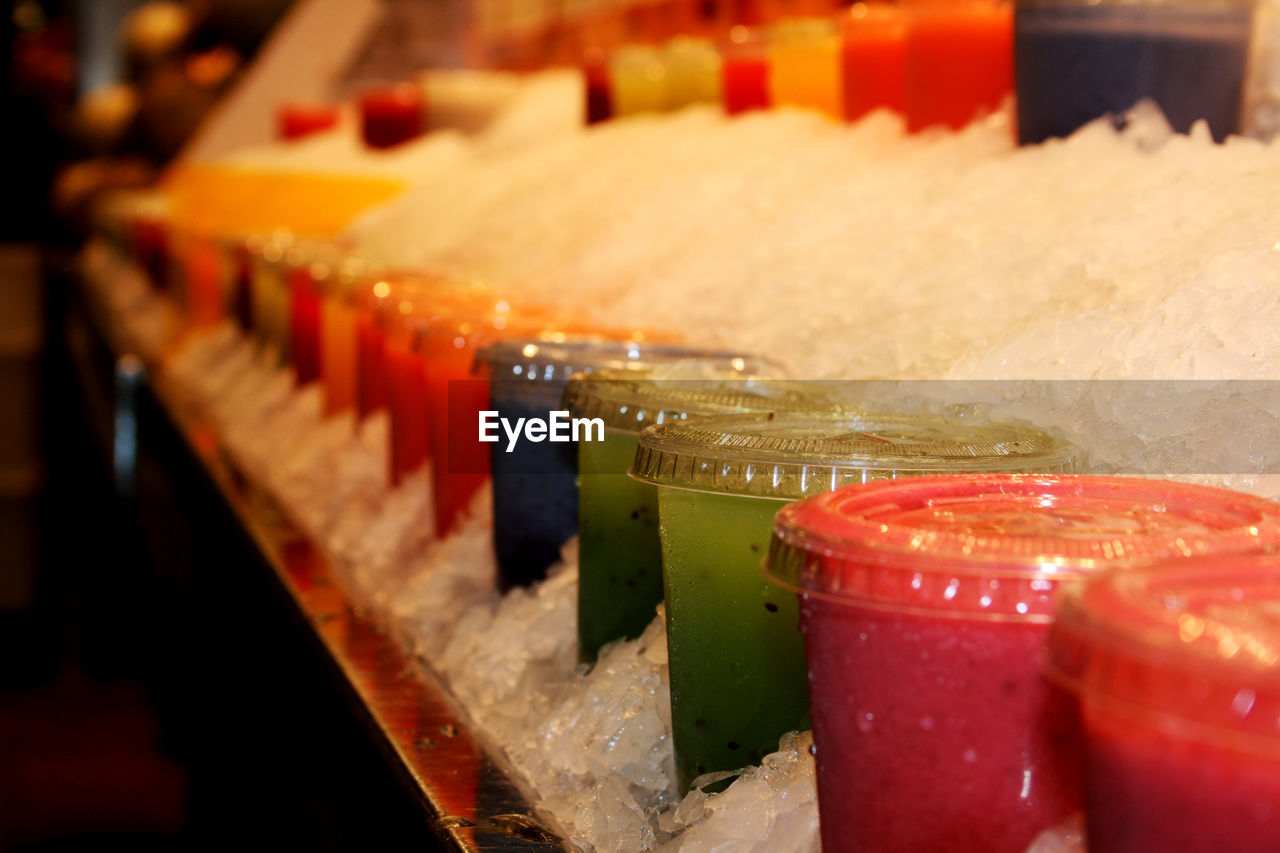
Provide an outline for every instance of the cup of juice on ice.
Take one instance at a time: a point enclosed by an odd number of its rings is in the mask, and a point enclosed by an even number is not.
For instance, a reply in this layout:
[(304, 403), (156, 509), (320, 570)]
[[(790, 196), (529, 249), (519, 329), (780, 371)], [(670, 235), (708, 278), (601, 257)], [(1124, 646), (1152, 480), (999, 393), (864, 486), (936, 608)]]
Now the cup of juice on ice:
[(716, 104), (721, 101), (721, 57), (714, 44), (706, 39), (677, 36), (665, 45), (662, 51), (662, 59), (665, 70), (666, 106), (667, 110), (677, 110), (690, 105), (703, 103)]
[(288, 290), (290, 358), (295, 371), (297, 385), (302, 386), (317, 381), (320, 375), (321, 292), (332, 273), (337, 254), (333, 247), (317, 243), (304, 243), (293, 246), (285, 255), (285, 276)]
[(1086, 741), (1085, 783), (1088, 844), (1092, 853), (1133, 853), (1156, 850), (1256, 852), (1280, 849), (1280, 556), (1267, 554), (1224, 557), (1106, 575), (1062, 589), (1046, 658), (1049, 677), (1079, 696)]
[(254, 337), (267, 360), (287, 365), (290, 353), (290, 311), (285, 259), (294, 242), (291, 232), (281, 230), (272, 234), (260, 245), (251, 245), (250, 270), (251, 291), (250, 310), (254, 324)]
[(615, 50), (610, 56), (608, 70), (614, 116), (620, 117), (647, 112), (661, 112), (665, 110), (667, 101), (666, 84), (666, 70), (660, 53), (656, 48), (645, 45), (626, 45)]
[(350, 295), (350, 303), (355, 315), (357, 351), (356, 411), (359, 422), (386, 408), (387, 402), (384, 329), (398, 313), (397, 285), (391, 276), (378, 276), (365, 288), (355, 288)]
[(580, 66), (583, 74), (585, 89), (584, 118), (587, 125), (597, 124), (608, 120), (614, 116), (613, 99), (610, 86), (607, 59), (604, 51), (599, 48), (589, 48), (585, 52)]
[(843, 80), (841, 32), (832, 20), (812, 18), (782, 21), (770, 31), (768, 58), (769, 62), (770, 100), (774, 106), (793, 106), (813, 109), (839, 120), (843, 114)]
[(194, 232), (182, 235), (179, 255), (182, 271), (180, 278), (182, 285), (181, 297), (188, 324), (193, 327), (205, 327), (217, 324), (224, 317), (223, 265), (219, 242)]
[(1280, 540), (1280, 505), (1239, 493), (1157, 480), (1085, 476), (976, 474), (881, 482), (849, 487), (787, 507), (777, 517), (765, 576), (798, 591), (809, 674), (823, 846), (827, 852), (905, 850), (1023, 852), (1039, 833), (1081, 809), (1081, 735), (1075, 699), (1046, 680), (1041, 670), (1056, 586), (1084, 575), (1210, 555), (1256, 552)]
[(809, 708), (795, 594), (762, 581), (759, 566), (768, 549), (774, 516), (786, 503), (852, 482), (962, 470), (1071, 470), (1075, 455), (1069, 447), (1039, 431), (999, 424), (973, 424), (937, 418), (832, 411), (830, 401), (817, 395), (801, 413), (768, 413), (696, 419), (649, 428), (640, 436), (633, 476), (657, 487), (671, 683), (673, 737), (681, 789), (701, 774), (752, 765), (777, 748), (781, 734), (809, 728)]
[(594, 662), (601, 647), (614, 640), (638, 637), (654, 619), (656, 606), (662, 599), (661, 552), (659, 543), (657, 494), (654, 486), (628, 478), (627, 472), (635, 460), (638, 436), (645, 427), (695, 415), (794, 408), (804, 404), (804, 398), (794, 385), (782, 390), (760, 376), (782, 374), (781, 368), (767, 361), (734, 353), (691, 352), (673, 362), (625, 372), (604, 370), (572, 378), (566, 388), (564, 404), (574, 417), (599, 418), (604, 422), (604, 440), (579, 443), (579, 602), (578, 615), (579, 659)]
[(768, 47), (763, 29), (735, 26), (729, 32), (728, 37), (720, 46), (722, 59), (721, 68), (722, 79), (721, 84), (723, 106), (727, 115), (734, 115), (751, 110), (766, 109), (770, 106), (769, 82)]
[(996, 112), (1012, 89), (1013, 46), (1011, 5), (1003, 0), (917, 0), (909, 4), (909, 24), (906, 40), (906, 112), (908, 131), (918, 131), (936, 124), (960, 130), (981, 113)]
[[(573, 332), (576, 324), (564, 315), (526, 306), (515, 308), (503, 298), (483, 294), (448, 307), (425, 323), (417, 336), (416, 349), (426, 365), (426, 392), (429, 450), (433, 462), (431, 474), (437, 536), (445, 536), (465, 514), (490, 472), (488, 453), (471, 453), (478, 448), (478, 414), (488, 406), (489, 384), (472, 376), (477, 349), (507, 338), (528, 338), (555, 331)], [(452, 440), (461, 443), (451, 450)]]
[(1121, 114), (1145, 97), (1155, 101), (1176, 131), (1186, 133), (1197, 119), (1205, 119), (1218, 142), (1239, 129), (1254, 6), (1249, 0), (1214, 0), (1210, 2), (1090, 2), (1086, 0), (1025, 0), (1015, 6), (1014, 47), (1019, 141), (1025, 144), (1068, 135), (1085, 123), (1107, 114)]
[(844, 118), (853, 122), (875, 109), (887, 108), (901, 114), (905, 112), (906, 51), (907, 15), (903, 7), (897, 4), (884, 2), (857, 2), (841, 18), (843, 33), (842, 57), (843, 70)]
[(422, 88), (414, 83), (405, 82), (376, 88), (360, 96), (359, 103), (362, 139), (369, 148), (378, 149), (391, 148), (412, 140), (424, 132), (426, 124), (426, 106)]
[[(577, 475), (580, 444), (606, 441), (602, 418), (599, 430), (591, 424), (568, 428), (586, 431), (581, 440), (564, 443), (522, 441), (508, 450), (505, 437), (491, 446), (495, 520), (494, 537), (502, 584), (508, 586), (539, 579), (558, 558), (561, 545), (578, 532), (579, 514)], [(633, 335), (612, 337), (544, 337), (540, 339), (510, 340), (487, 347), (477, 354), (477, 363), (486, 367), (491, 381), (490, 407), (511, 424), (518, 418), (548, 418), (548, 411), (561, 409), (566, 385), (574, 375), (585, 376), (597, 371), (637, 371), (698, 359), (723, 360), (727, 354), (647, 342)], [(629, 457), (616, 472), (622, 473), (630, 463)], [(653, 618), (650, 604), (645, 624)], [(634, 439), (629, 451), (634, 457)]]
[(353, 258), (344, 258), (336, 263), (330, 274), (321, 280), (319, 371), (325, 394), (325, 414), (332, 415), (354, 409), (356, 404), (358, 359), (357, 303), (380, 278), (380, 271), (375, 265)]
[(430, 324), (442, 316), (453, 316), (451, 312), (471, 310), (483, 297), (480, 291), (458, 287), (442, 279), (400, 276), (393, 282), (388, 310), (380, 316), (383, 368), (389, 420), (389, 483), (393, 488), (433, 457), (430, 436), (433, 402), (429, 399), (428, 384), (429, 369), (421, 342)]

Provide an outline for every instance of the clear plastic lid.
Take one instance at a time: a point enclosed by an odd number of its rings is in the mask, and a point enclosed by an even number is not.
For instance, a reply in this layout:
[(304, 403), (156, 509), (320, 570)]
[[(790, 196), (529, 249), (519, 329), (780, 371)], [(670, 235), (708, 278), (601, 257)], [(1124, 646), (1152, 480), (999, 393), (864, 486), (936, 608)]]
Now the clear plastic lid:
[(1085, 582), (1064, 585), (1058, 600), (1058, 615), (1049, 640), (1046, 668), (1050, 677), (1096, 706), (1170, 730), (1250, 751), (1265, 751), (1280, 758), (1280, 555), (1269, 553), (1186, 561), (1125, 572), (1108, 573)]
[(1178, 559), (1253, 552), (1280, 543), (1280, 504), (1233, 491), (1152, 479), (1038, 474), (970, 474), (883, 481), (847, 487), (784, 508), (777, 516), (766, 571), (772, 577), (797, 591), (865, 606), (964, 618), (1049, 621), (1053, 613), (1052, 593), (1060, 581), (1112, 568), (1129, 568)]
[(791, 500), (828, 492), (843, 485), (904, 476), (967, 472), (1021, 472), (1068, 473), (1075, 470), (1076, 455), (1073, 447), (1039, 430), (1002, 423), (973, 423), (937, 417), (836, 411), (828, 399), (815, 396), (810, 413), (776, 412), (703, 418), (651, 427), (642, 433), (632, 476), (654, 484), (702, 491)]
[(784, 375), (780, 367), (764, 359), (728, 354), (714, 354), (709, 356), (682, 358), (666, 364), (628, 370), (605, 369), (572, 377), (565, 389), (564, 404), (575, 417), (600, 418), (608, 428), (637, 433), (649, 426), (704, 415), (753, 411), (801, 411), (814, 409), (812, 386), (776, 378)]
[(476, 355), (476, 364), (488, 366), (492, 378), (552, 384), (562, 386), (576, 373), (588, 374), (599, 370), (630, 371), (692, 359), (722, 362), (730, 362), (740, 357), (732, 353), (694, 349), (668, 344), (647, 342), (651, 336), (637, 331), (597, 335), (545, 335), (534, 338), (505, 340), (482, 348)]

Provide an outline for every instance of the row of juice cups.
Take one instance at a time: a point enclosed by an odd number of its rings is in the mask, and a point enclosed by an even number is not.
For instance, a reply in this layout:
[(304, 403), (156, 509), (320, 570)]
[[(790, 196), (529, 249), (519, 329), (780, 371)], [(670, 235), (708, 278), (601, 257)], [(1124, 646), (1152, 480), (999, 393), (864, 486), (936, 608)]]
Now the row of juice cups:
[[(401, 355), (423, 418), (453, 406), (469, 414), (489, 405), (511, 418), (563, 402), (575, 415), (603, 418), (603, 440), (578, 442), (576, 467), (560, 445), (525, 443), (521, 458), (494, 445), (495, 545), (516, 583), (535, 577), (563, 538), (580, 535), (580, 648), (586, 660), (612, 639), (637, 635), (666, 598), (674, 739), (682, 789), (704, 771), (731, 770), (760, 760), (786, 730), (815, 726), (825, 849), (1023, 849), (1034, 835), (1077, 809), (1086, 790), (1095, 850), (1143, 849), (1162, 833), (1229, 832), (1273, 850), (1276, 838), (1275, 708), (1277, 572), (1273, 558), (1237, 556), (1271, 547), (1280, 539), (1280, 507), (1246, 495), (1162, 482), (1067, 476), (1076, 464), (1072, 448), (1027, 428), (862, 413), (833, 401), (826, 386), (754, 378), (774, 366), (750, 357), (648, 346), (629, 338), (547, 336), (544, 322), (522, 325), (480, 289), (334, 275), (278, 246), (249, 253), (252, 329), (268, 352), (287, 351), (305, 371), (314, 335), (320, 352), (383, 349), (383, 389), (390, 405)], [(438, 339), (452, 376), (470, 376), (482, 324), (491, 343), (478, 357), (490, 376), (483, 395), (424, 394), (433, 371), (397, 341)], [(1090, 779), (1081, 785), (1079, 716), (1071, 696), (1040, 675), (1058, 586), (1089, 574), (1100, 578), (1066, 597), (1048, 652), (1055, 683), (1085, 695)], [(342, 385), (351, 405), (369, 406), (378, 371), (366, 363), (324, 383), (332, 411)], [(437, 504), (452, 503), (442, 534), (465, 506), (447, 463), (448, 435), (433, 455)], [(493, 308), (462, 322), (441, 308), (423, 321), (420, 301), (443, 303), (460, 292)], [(1159, 811), (1182, 796), (1204, 807)], [(1232, 818), (1230, 829), (1213, 825), (1213, 808)], [(308, 309), (311, 288), (326, 297)]]
[(987, 0), (965, 0), (959, 3), (935, 4), (859, 3), (838, 17), (784, 20), (768, 28), (734, 27), (722, 42), (680, 36), (661, 46), (627, 45), (585, 63), (588, 123), (639, 113), (675, 110), (694, 103), (722, 104), (728, 115), (775, 106), (811, 108), (836, 119), (852, 121), (879, 107), (904, 114), (912, 131), (938, 124), (961, 128), (979, 112), (996, 110), (1012, 87), (1012, 6)]
[[(814, 726), (825, 851), (961, 850), (1017, 851), (1088, 804), (1091, 850), (1273, 850), (1280, 841), (1280, 571), (1280, 505), (1245, 494), (1166, 481), (1074, 475), (1075, 450), (1038, 430), (1015, 426), (858, 411), (829, 397), (830, 386), (749, 376), (769, 365), (731, 354), (631, 352), (632, 369), (573, 373), (619, 355), (616, 345), (514, 341), (481, 352), (493, 375), (493, 407), (511, 417), (547, 410), (565, 384), (564, 406), (574, 415), (603, 418), (603, 440), (578, 444), (579, 635), (584, 660), (614, 637), (638, 635), (658, 598), (665, 599), (674, 746), (682, 790), (701, 774), (758, 762), (788, 729)], [(558, 506), (556, 477), (571, 496), (572, 470), (549, 444), (531, 444), (505, 474), (494, 453), (495, 533), (534, 546)], [(646, 576), (661, 572), (661, 587), (644, 588)]]
[(1122, 114), (1143, 97), (1155, 100), (1177, 131), (1187, 132), (1196, 119), (1206, 119), (1216, 139), (1240, 131), (1254, 8), (1250, 0), (1209, 3), (1183, 2), (1091, 3), (1080, 0), (1033, 0), (1017, 3), (966, 0), (956, 3), (859, 3), (835, 19), (787, 20), (765, 31), (738, 27), (721, 43), (681, 37), (661, 47), (630, 45), (585, 65), (588, 123), (637, 113), (678, 109), (692, 103), (721, 103), (728, 115), (773, 106), (798, 106), (851, 122), (880, 107), (903, 114), (911, 132), (937, 125), (960, 129), (980, 113), (996, 111), (1006, 96), (1016, 89), (1017, 135), (1024, 144), (1064, 135), (1107, 113)]

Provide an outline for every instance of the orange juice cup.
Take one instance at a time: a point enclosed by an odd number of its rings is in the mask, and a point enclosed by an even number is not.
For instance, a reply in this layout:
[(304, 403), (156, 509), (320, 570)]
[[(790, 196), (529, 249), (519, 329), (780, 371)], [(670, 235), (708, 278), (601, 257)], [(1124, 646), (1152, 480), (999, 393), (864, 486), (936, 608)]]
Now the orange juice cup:
[(772, 30), (768, 49), (770, 96), (773, 106), (794, 106), (816, 110), (836, 119), (842, 118), (844, 108), (841, 33), (832, 21), (821, 19), (783, 21)]

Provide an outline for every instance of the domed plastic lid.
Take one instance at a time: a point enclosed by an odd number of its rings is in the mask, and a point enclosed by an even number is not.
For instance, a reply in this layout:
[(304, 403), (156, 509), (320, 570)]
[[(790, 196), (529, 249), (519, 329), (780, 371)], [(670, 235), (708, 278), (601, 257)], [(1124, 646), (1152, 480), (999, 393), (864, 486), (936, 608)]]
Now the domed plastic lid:
[(985, 474), (904, 479), (849, 486), (785, 508), (776, 516), (767, 573), (798, 591), (866, 606), (969, 618), (1049, 621), (1053, 613), (1052, 592), (1060, 581), (1111, 568), (1127, 568), (1178, 559), (1258, 551), (1280, 542), (1280, 504), (1233, 491), (1150, 479), (1063, 475)]
[(505, 340), (482, 348), (476, 355), (476, 364), (490, 367), (491, 378), (563, 385), (576, 373), (588, 374), (600, 370), (636, 370), (693, 359), (729, 363), (744, 357), (728, 352), (694, 349), (661, 343), (646, 343), (648, 336), (640, 332), (620, 333), (613, 335), (545, 335), (534, 338)]
[(1001, 423), (970, 423), (937, 417), (833, 411), (830, 402), (816, 399), (817, 413), (773, 413), (703, 418), (648, 428), (642, 433), (633, 476), (660, 485), (703, 491), (792, 500), (830, 491), (842, 485), (905, 476), (965, 472), (1073, 472), (1076, 458), (1074, 448), (1038, 430)]
[(764, 377), (784, 375), (781, 368), (765, 359), (728, 354), (713, 354), (709, 356), (683, 358), (659, 365), (629, 370), (602, 369), (590, 374), (571, 377), (565, 391), (564, 404), (575, 417), (600, 418), (608, 428), (638, 433), (647, 426), (702, 415), (756, 411), (794, 411), (813, 410), (815, 392), (812, 385)]
[(1187, 736), (1208, 739), (1223, 745), (1280, 756), (1280, 554), (1233, 555), (1107, 574), (1087, 582), (1065, 585), (1058, 601), (1059, 613), (1050, 637), (1046, 667), (1051, 678), (1100, 707)]

